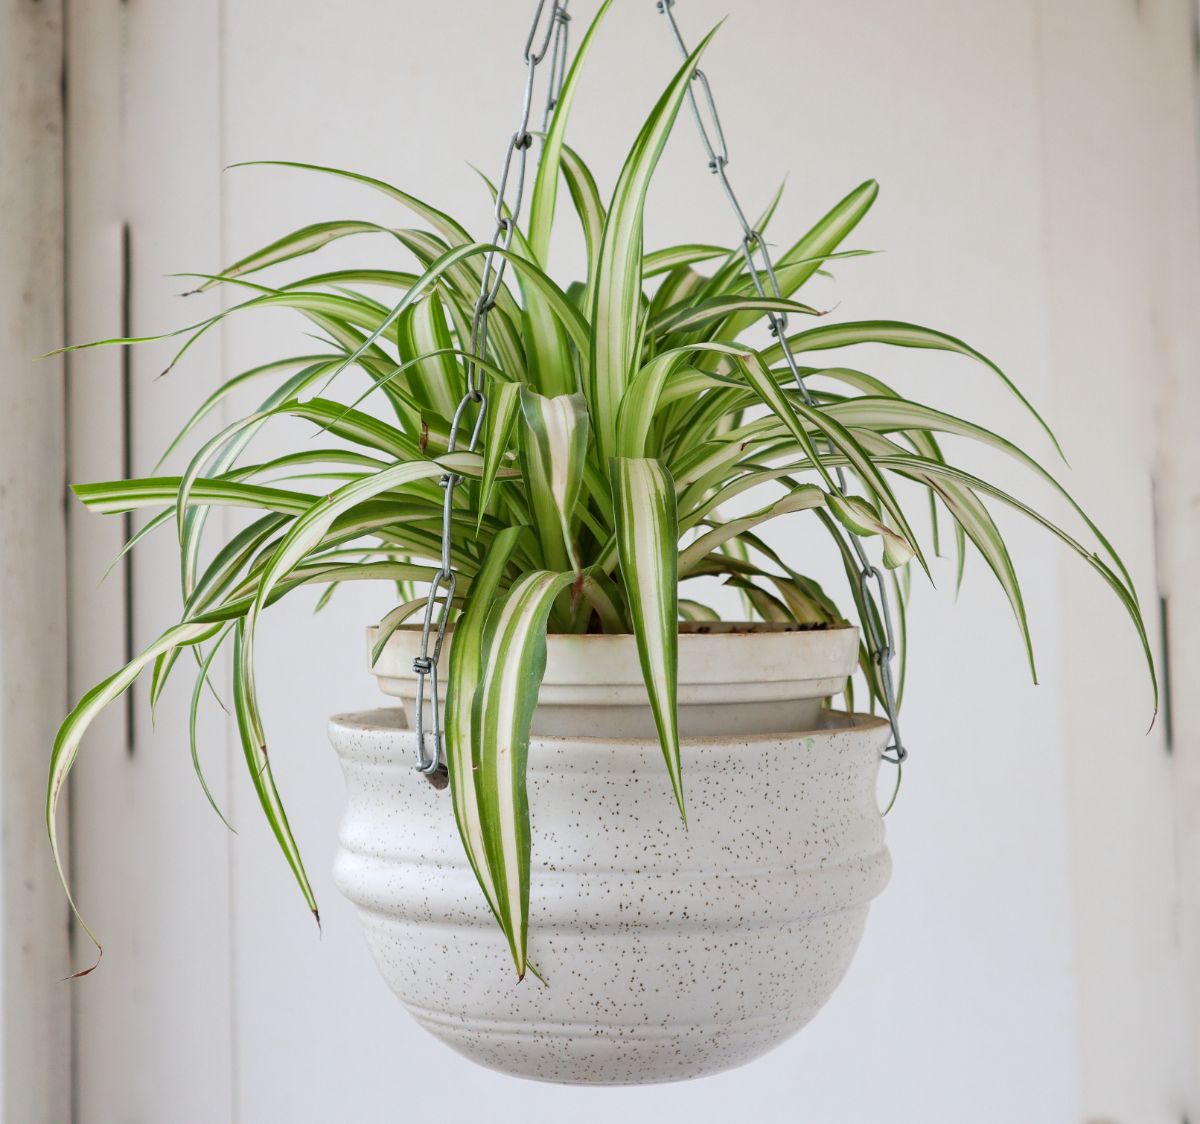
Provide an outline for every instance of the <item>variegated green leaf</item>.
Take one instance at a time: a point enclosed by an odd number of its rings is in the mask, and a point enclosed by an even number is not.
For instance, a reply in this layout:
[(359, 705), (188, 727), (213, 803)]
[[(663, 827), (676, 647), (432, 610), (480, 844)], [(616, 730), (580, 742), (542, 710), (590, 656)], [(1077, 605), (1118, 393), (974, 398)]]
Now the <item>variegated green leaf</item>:
[(45, 816), (52, 855), (58, 874), (74, 916), (97, 950), (97, 961), (75, 975), (85, 975), (95, 968), (103, 951), (100, 943), (78, 910), (67, 879), (57, 828), (57, 810), (65, 785), (76, 760), (80, 744), (90, 725), (103, 710), (129, 688), (145, 667), (163, 653), (180, 646), (190, 646), (212, 638), (221, 629), (219, 624), (188, 622), (170, 628), (150, 646), (116, 673), (89, 690), (79, 701), (61, 725), (56, 737), (50, 760)]
[(577, 307), (588, 311), (592, 308), (597, 268), (606, 217), (606, 211), (591, 171), (579, 156), (569, 146), (563, 145), (561, 153), (562, 171), (570, 192), (574, 207), (580, 219), (588, 263), (587, 282), (583, 287)]
[(682, 307), (674, 307), (667, 309), (648, 325), (648, 330), (656, 334), (680, 333), (692, 331), (722, 320), (734, 313), (759, 314), (770, 312), (820, 315), (816, 309), (790, 300), (772, 297), (742, 296), (724, 296), (696, 302), (684, 301)]
[(746, 530), (750, 530), (771, 519), (787, 514), (820, 506), (827, 498), (820, 488), (813, 485), (800, 485), (782, 499), (762, 509), (747, 516), (718, 523), (681, 552), (679, 558), (679, 575), (687, 577), (705, 557)]
[(226, 267), (220, 274), (205, 281), (198, 291), (206, 291), (222, 281), (267, 268), (313, 252), (332, 242), (353, 234), (380, 232), (380, 227), (374, 223), (348, 220), (310, 224), (290, 233)]
[[(791, 296), (819, 269), (821, 262), (829, 257), (869, 211), (878, 195), (878, 184), (873, 180), (868, 180), (856, 188), (840, 201), (809, 231), (775, 262), (775, 279), (783, 296)], [(736, 313), (722, 331), (729, 338), (734, 338), (752, 324), (755, 318), (752, 313)], [(756, 291), (752, 281), (745, 285), (746, 291)], [(769, 278), (761, 278), (763, 285), (769, 287)]]
[(728, 255), (730, 251), (725, 247), (706, 244), (687, 244), (669, 247), (647, 253), (643, 257), (642, 274), (645, 279), (666, 272)]
[(610, 463), (620, 570), (635, 631), (642, 671), (666, 764), (681, 816), (686, 820), (680, 756), (677, 710), (678, 639), (678, 525), (674, 483), (662, 463), (649, 459), (614, 457)]
[(337, 518), (379, 494), (415, 481), (441, 475), (445, 470), (435, 462), (398, 464), (364, 479), (345, 485), (315, 502), (295, 519), (263, 569), (252, 603), (237, 637), (238, 658), (235, 676), (239, 700), (239, 723), (247, 727), (242, 739), (247, 745), (247, 752), (266, 753), (266, 740), (257, 700), (253, 659), (253, 642), (258, 618), (277, 585), (321, 542)]
[(475, 714), (479, 758), (475, 775), (484, 841), (500, 922), (508, 939), (518, 977), (523, 979), (527, 964), (531, 840), (526, 779), (530, 727), (546, 662), (545, 626), (553, 602), (571, 581), (571, 575), (537, 570), (522, 577), (494, 608), (487, 625)]
[(445, 419), (451, 419), (465, 389), (465, 375), (454, 358), (453, 341), (438, 291), (435, 287), (425, 299), (412, 306), (397, 320), (399, 352), (403, 360), (414, 360), (408, 374), (408, 383), (417, 402), (430, 412)]
[(492, 386), (487, 395), (487, 403), (484, 421), (484, 459), (483, 472), (480, 484), (476, 528), (480, 526), (490, 501), (493, 487), (509, 445), (520, 402), (522, 387), (515, 383), (501, 383)]
[(861, 537), (880, 536), (884, 543), (883, 557), (884, 565), (891, 569), (902, 567), (914, 556), (910, 545), (883, 522), (874, 506), (864, 498), (833, 493), (827, 497), (827, 504), (839, 522), (854, 534)]
[(484, 838), (485, 831), (476, 784), (476, 770), (484, 755), (476, 737), (477, 728), (473, 723), (473, 713), (484, 667), (484, 638), (487, 619), (497, 597), (505, 570), (511, 560), (518, 540), (525, 528), (509, 527), (500, 532), (495, 539), (466, 599), (466, 607), (455, 624), (450, 647), (448, 684), (445, 707), (445, 757), (456, 821), (466, 854), (490, 908), (503, 927), (499, 898), (493, 879)]
[[(1038, 412), (1009, 378), (996, 364), (961, 340), (942, 332), (917, 325), (896, 321), (865, 321), (817, 326), (787, 338), (794, 353), (872, 343), (911, 348), (939, 350), (956, 353), (971, 358), (989, 368), (1009, 391), (1036, 420), (1061, 456), (1062, 450), (1053, 432)], [(763, 352), (763, 360), (768, 364), (778, 361), (783, 355), (777, 343)]]
[(642, 257), (643, 209), (649, 183), (699, 60), (714, 32), (709, 33), (684, 63), (648, 117), (625, 162), (607, 214), (599, 256), (591, 322), (591, 368), (586, 385), (600, 459), (603, 464), (617, 450), (617, 415), (620, 402), (637, 360)]
[(520, 399), (522, 419), (520, 447), (522, 466), (536, 528), (547, 565), (556, 570), (573, 569), (577, 574), (580, 568), (573, 535), (572, 518), (582, 485), (588, 438), (588, 414), (583, 395), (566, 395), (548, 398), (522, 387)]
[(265, 817), (313, 915), (319, 925), (319, 912), (316, 900), (277, 788), (255, 707), (247, 694), (248, 682), (242, 671), (244, 665), (245, 622), (239, 619), (234, 626), (233, 683), (234, 711), (248, 771)]
[(534, 186), (531, 194), (528, 244), (535, 260), (545, 268), (548, 263), (548, 254), (555, 210), (557, 189), (565, 134), (579, 79), (601, 23), (613, 0), (604, 0), (575, 51), (575, 56), (564, 78), (542, 147)]

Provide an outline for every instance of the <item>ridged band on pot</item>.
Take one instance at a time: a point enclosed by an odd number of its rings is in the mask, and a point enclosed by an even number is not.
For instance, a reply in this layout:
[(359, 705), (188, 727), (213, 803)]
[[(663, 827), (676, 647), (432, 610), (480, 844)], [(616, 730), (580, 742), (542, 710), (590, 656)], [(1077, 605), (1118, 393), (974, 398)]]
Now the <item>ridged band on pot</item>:
[(346, 776), (349, 804), (341, 829), (335, 881), (359, 909), (373, 954), (389, 985), (423, 1026), (466, 1056), (503, 1072), (549, 1081), (611, 1084), (660, 1082), (704, 1075), (746, 1062), (792, 1035), (815, 1015), (842, 977), (859, 942), (869, 905), (891, 873), (874, 786), (888, 725), (868, 716), (823, 712), (821, 727), (805, 733), (687, 739), (682, 747), (690, 829), (679, 822), (657, 744), (653, 739), (537, 737), (530, 746), (529, 784), (533, 837), (530, 961), (546, 979), (515, 980), (507, 948), (463, 854), (446, 796), (413, 770), (414, 738), (397, 709), (332, 719), (330, 731)]
[[(810, 629), (784, 625), (684, 624), (679, 643), (679, 717), (682, 736), (766, 733), (810, 728), (818, 723), (822, 700), (842, 691), (858, 660), (858, 630), (852, 627)], [(583, 730), (623, 737), (653, 737), (655, 733), (633, 635), (550, 635), (547, 639), (547, 664), (532, 728), (535, 734), (568, 737)], [(416, 682), (411, 663), (420, 650), (420, 627), (401, 627), (391, 636), (372, 669), (384, 693), (399, 698), (408, 714), (414, 710)], [(447, 673), (451, 631), (438, 664), (443, 683)], [(369, 644), (374, 644), (375, 629), (370, 629)]]

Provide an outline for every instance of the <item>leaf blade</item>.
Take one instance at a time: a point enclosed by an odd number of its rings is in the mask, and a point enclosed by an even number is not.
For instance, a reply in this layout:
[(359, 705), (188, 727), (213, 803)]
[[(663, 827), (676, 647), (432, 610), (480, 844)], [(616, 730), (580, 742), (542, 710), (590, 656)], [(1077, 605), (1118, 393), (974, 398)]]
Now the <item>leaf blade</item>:
[(664, 758), (681, 817), (686, 825), (677, 710), (678, 644), (678, 522), (674, 484), (665, 466), (653, 459), (614, 457), (610, 464), (619, 563), (636, 636), (641, 666)]

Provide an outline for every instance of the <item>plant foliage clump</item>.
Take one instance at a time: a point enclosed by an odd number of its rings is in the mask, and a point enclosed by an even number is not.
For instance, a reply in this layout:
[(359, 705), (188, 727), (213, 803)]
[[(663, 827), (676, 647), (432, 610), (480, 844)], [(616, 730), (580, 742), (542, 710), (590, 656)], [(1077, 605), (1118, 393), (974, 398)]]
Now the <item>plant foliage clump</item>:
[[(423, 224), (418, 228), (353, 221), (322, 222), (291, 232), (203, 281), (238, 294), (232, 307), (184, 330), (178, 356), (225, 318), (267, 308), (294, 309), (313, 329), (321, 345), (230, 377), (188, 420), (167, 453), (183, 445), (233, 392), (268, 385), (259, 407), (200, 444), (182, 475), (80, 485), (75, 492), (95, 512), (155, 511), (137, 539), (168, 523), (179, 535), (181, 618), (130, 664), (88, 692), (62, 725), (53, 753), (46, 817), (56, 860), (55, 808), (82, 737), (93, 717), (149, 667), (154, 701), (186, 648), (197, 656), (190, 732), (195, 757), (196, 712), (215, 653), (232, 646), (234, 708), (249, 772), (266, 816), (310, 908), (317, 905), (274, 781), (254, 677), (254, 641), (263, 609), (298, 589), (367, 579), (395, 582), (401, 602), (381, 623), (380, 642), (423, 607), (441, 555), (443, 474), (465, 477), (454, 498), (449, 555), (457, 574), (444, 747), (454, 809), (468, 856), (523, 975), (529, 916), (530, 839), (524, 768), (547, 631), (634, 633), (667, 767), (681, 812), (685, 800), (674, 705), (678, 622), (716, 616), (684, 583), (717, 575), (742, 592), (748, 611), (766, 620), (832, 625), (870, 613), (846, 535), (870, 536), (895, 574), (927, 565), (927, 548), (893, 487), (897, 480), (922, 493), (931, 548), (981, 555), (1009, 601), (1032, 661), (1026, 613), (1013, 563), (990, 509), (1003, 504), (1043, 526), (1100, 575), (1127, 610), (1150, 660), (1134, 585), (1111, 545), (1036, 459), (983, 426), (902, 396), (876, 375), (821, 360), (825, 352), (869, 344), (952, 352), (980, 365), (1046, 426), (998, 366), (954, 336), (913, 324), (881, 320), (827, 322), (799, 294), (831, 262), (857, 253), (843, 245), (877, 199), (874, 181), (857, 186), (776, 258), (779, 298), (762, 296), (740, 248), (701, 243), (644, 250), (643, 211), (648, 187), (705, 43), (680, 68), (644, 123), (606, 205), (590, 169), (563, 140), (574, 89), (597, 28), (594, 23), (576, 57), (544, 139), (528, 219), (503, 253), (516, 287), (498, 290), (481, 365), (487, 376), (478, 453), (447, 452), (452, 420), (466, 389), (472, 319), (486, 255), (494, 249), (444, 212), (380, 180), (344, 171), (291, 164), (380, 192)], [(1087, 545), (995, 483), (957, 466), (942, 450), (948, 436), (998, 449), (1069, 501)], [(844, 607), (759, 536), (763, 523), (805, 509), (846, 565), (849, 599)], [(409, 273), (375, 265), (311, 273), (272, 287), (251, 278), (358, 234), (406, 251), (416, 267)], [(562, 288), (544, 268), (563, 183), (587, 248), (587, 276)], [(787, 338), (813, 394), (811, 403), (798, 391), (778, 341), (751, 347), (745, 334), (773, 311), (805, 324)], [(280, 416), (303, 420), (318, 434), (282, 457), (253, 461), (255, 436)], [(218, 504), (250, 509), (254, 516), (212, 555), (201, 550), (206, 516)], [(841, 495), (833, 476), (840, 467), (854, 483), (854, 495)], [(723, 512), (757, 495), (761, 505), (735, 518)], [(880, 687), (866, 652), (861, 663), (872, 696)], [(902, 612), (908, 581), (893, 582)], [(778, 196), (755, 225), (766, 230)]]

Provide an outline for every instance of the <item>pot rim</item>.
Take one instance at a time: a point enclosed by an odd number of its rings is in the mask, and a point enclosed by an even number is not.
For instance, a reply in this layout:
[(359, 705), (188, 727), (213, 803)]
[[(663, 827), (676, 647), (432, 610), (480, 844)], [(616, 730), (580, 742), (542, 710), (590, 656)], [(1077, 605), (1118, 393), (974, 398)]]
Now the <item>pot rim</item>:
[[(737, 740), (739, 750), (750, 749), (758, 745), (802, 738), (808, 735), (850, 730), (860, 731), (892, 729), (885, 718), (863, 712), (838, 710), (830, 708), (821, 711), (822, 717), (833, 717), (839, 721), (805, 729), (757, 733), (704, 735), (681, 737), (681, 747), (729, 746), (731, 740)], [(386, 728), (389, 733), (416, 734), (408, 722), (403, 706), (375, 708), (371, 710), (335, 714), (328, 719), (328, 726), (370, 732)], [(530, 747), (540, 744), (557, 745), (564, 743), (600, 744), (633, 749), (643, 748), (656, 754), (662, 753), (657, 736), (593, 735), (580, 733), (568, 735), (531, 734)]]
[[(679, 642), (696, 643), (703, 640), (730, 640), (760, 636), (777, 636), (781, 635), (811, 637), (815, 641), (821, 637), (840, 636), (847, 632), (858, 632), (858, 626), (848, 622), (832, 624), (807, 624), (788, 622), (738, 621), (680, 621)], [(546, 632), (547, 642), (586, 641), (594, 644), (604, 642), (628, 642), (636, 638), (633, 632), (611, 633), (590, 633)], [(419, 633), (423, 627), (421, 623), (405, 623), (396, 627), (394, 633)], [(374, 638), (378, 632), (378, 623), (367, 626), (368, 635)], [(455, 625), (452, 621), (447, 628), (447, 637), (454, 632)]]

